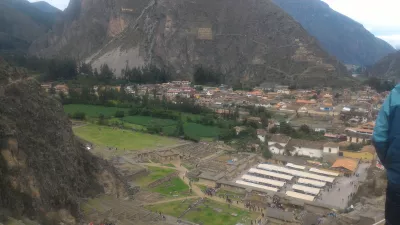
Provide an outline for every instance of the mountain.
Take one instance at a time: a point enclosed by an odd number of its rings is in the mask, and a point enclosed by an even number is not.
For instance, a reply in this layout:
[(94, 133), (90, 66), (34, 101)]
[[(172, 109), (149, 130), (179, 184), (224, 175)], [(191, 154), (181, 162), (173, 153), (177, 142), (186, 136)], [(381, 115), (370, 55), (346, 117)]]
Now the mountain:
[(400, 78), (400, 51), (396, 51), (398, 52), (392, 53), (390, 54), (380, 60), (370, 68), (366, 72), (371, 76), (375, 76), (379, 77), (392, 79), (396, 79)]
[(73, 224), (80, 216), (79, 207), (80, 199), (104, 193), (115, 196), (127, 197), (127, 186), (115, 169), (104, 160), (94, 156), (74, 137), (71, 127), (71, 123), (65, 114), (59, 101), (48, 95), (36, 80), (27, 78), (23, 69), (11, 67), (0, 58), (0, 180), (0, 225), (6, 217), (20, 218), (21, 216), (35, 220), (43, 224)]
[(31, 4), (40, 10), (47, 13), (60, 13), (61, 11), (61, 10), (44, 1), (40, 1), (38, 2), (32, 2)]
[(340, 78), (348, 72), (342, 64), (322, 50), (317, 41), (286, 13), (269, 0), (237, 0), (234, 5), (230, 0), (150, 0), (112, 0), (106, 1), (84, 0), (71, 0), (62, 20), (54, 26), (53, 31), (35, 41), (30, 48), (30, 53), (45, 57), (68, 56), (91, 63), (93, 67), (98, 68), (105, 62), (120, 75), (122, 69), (152, 64), (169, 71), (177, 78), (190, 79), (195, 67), (201, 66), (227, 74), (227, 83), (235, 82), (257, 84), (264, 81), (274, 81), (284, 83), (295, 83), (307, 85), (335, 85)]
[(385, 56), (396, 51), (393, 47), (384, 41), (376, 37), (366, 29), (359, 23), (331, 9), (328, 4), (320, 0), (272, 0), (296, 20), (313, 36), (317, 38), (323, 48), (330, 54), (335, 56), (345, 64), (361, 65), (363, 66), (372, 65)]
[(29, 47), (32, 41), (43, 35), (49, 31), (53, 25), (58, 14), (43, 12), (27, 1), (23, 0), (0, 0), (0, 51), (26, 51)]

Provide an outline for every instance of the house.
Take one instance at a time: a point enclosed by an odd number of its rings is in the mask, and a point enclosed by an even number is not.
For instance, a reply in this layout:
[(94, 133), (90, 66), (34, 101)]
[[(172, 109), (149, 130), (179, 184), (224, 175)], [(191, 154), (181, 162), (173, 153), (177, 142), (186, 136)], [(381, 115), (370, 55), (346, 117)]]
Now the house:
[(263, 129), (257, 129), (257, 136), (261, 142), (265, 142), (265, 138), (267, 134), (267, 131)]
[(273, 134), (268, 142), (268, 146), (273, 145), (277, 143), (284, 147), (287, 145), (290, 139), (291, 138), (287, 136), (282, 134), (274, 134), (274, 136)]
[(69, 89), (67, 85), (63, 84), (59, 84), (54, 87), (54, 88), (56, 92), (57, 93), (61, 93), (61, 92), (67, 95), (68, 95), (69, 91)]
[(331, 167), (333, 169), (347, 176), (351, 176), (355, 173), (357, 169), (359, 164), (359, 160), (348, 158), (340, 158), (336, 160)]
[(282, 145), (278, 143), (274, 143), (276, 144), (268, 145), (268, 147), (271, 153), (275, 154), (284, 155), (285, 155), (285, 146)]
[(323, 152), (325, 153), (338, 154), (339, 152), (339, 144), (332, 142), (328, 142), (323, 145)]
[(297, 101), (296, 99), (296, 104), (308, 105), (315, 104), (316, 102), (314, 99), (310, 100), (298, 99)]
[(299, 139), (291, 139), (286, 146), (286, 150), (290, 152), (293, 155), (307, 156), (313, 158), (322, 158), (323, 155), (322, 155), (324, 147), (324, 142), (316, 141), (310, 141)]
[(48, 91), (52, 88), (52, 84), (50, 83), (43, 83), (45, 84), (41, 84), (41, 86), (46, 92), (50, 92)]
[(353, 143), (361, 143), (365, 144), (370, 142), (372, 137), (373, 131), (372, 129), (354, 128), (346, 128), (345, 132), (347, 137), (347, 141)]
[(236, 132), (236, 135), (239, 135), (240, 132), (246, 130), (246, 127), (244, 126), (238, 126), (234, 127), (234, 128)]

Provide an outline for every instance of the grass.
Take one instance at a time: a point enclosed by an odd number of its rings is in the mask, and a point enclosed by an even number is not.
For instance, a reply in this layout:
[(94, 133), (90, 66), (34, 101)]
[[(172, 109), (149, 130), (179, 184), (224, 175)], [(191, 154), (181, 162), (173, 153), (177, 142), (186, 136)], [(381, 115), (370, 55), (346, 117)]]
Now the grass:
[(150, 174), (146, 176), (140, 178), (134, 181), (139, 185), (139, 186), (144, 187), (153, 182), (174, 172), (176, 171), (173, 169), (163, 168), (155, 167), (151, 167), (149, 166), (148, 168), (150, 172)]
[(173, 145), (177, 143), (177, 140), (165, 137), (138, 132), (129, 131), (120, 129), (116, 129), (109, 127), (90, 124), (82, 127), (73, 128), (75, 134), (81, 138), (88, 141), (101, 146), (105, 147), (110, 146), (118, 148), (119, 151), (123, 149), (130, 150), (136, 150), (145, 149), (168, 146), (169, 145)]
[(152, 205), (147, 206), (146, 208), (152, 211), (157, 212), (162, 212), (163, 214), (170, 215), (175, 217), (179, 217), (188, 207), (196, 201), (198, 200), (196, 199), (188, 199), (190, 200), (176, 201), (170, 202), (162, 204)]
[(112, 118), (107, 121), (109, 121), (109, 125), (116, 126), (121, 126), (125, 129), (135, 130), (140, 131), (145, 131), (146, 129), (147, 128), (141, 125), (135, 124), (134, 124), (124, 121), (118, 118)]
[(176, 196), (174, 195), (181, 196), (185, 196), (190, 195), (189, 192), (189, 186), (184, 183), (179, 177), (173, 177), (170, 182), (165, 182), (160, 185), (156, 187), (151, 189), (151, 191), (159, 193), (166, 196)]
[(171, 163), (167, 164), (163, 164), (163, 166), (171, 167), (175, 168), (175, 165), (171, 164)]
[(102, 114), (106, 117), (110, 117), (114, 116), (116, 111), (125, 111), (126, 115), (129, 110), (130, 109), (125, 108), (109, 107), (92, 105), (74, 104), (70, 104), (68, 105), (64, 105), (64, 111), (68, 114), (72, 114), (76, 112), (83, 112), (85, 113), (87, 117), (99, 117), (100, 114)]
[[(256, 219), (259, 214), (232, 207), (229, 208), (227, 204), (219, 203), (211, 200), (207, 200), (204, 204), (199, 205), (194, 209), (188, 212), (183, 218), (184, 219), (195, 223), (211, 225), (234, 225), (238, 223), (250, 224), (250, 219)], [(188, 206), (196, 201), (196, 199), (192, 199), (190, 200), (182, 201), (170, 202), (163, 204), (159, 204), (147, 207), (150, 210), (177, 217), (183, 213), (188, 207)], [(236, 214), (238, 216), (233, 216), (232, 214)]]
[(217, 127), (210, 126), (206, 126), (201, 124), (191, 123), (186, 123), (185, 125), (184, 123), (184, 128), (185, 134), (187, 134), (189, 136), (206, 138), (210, 138), (217, 137), (221, 131), (221, 129)]
[(128, 116), (123, 118), (122, 119), (122, 120), (133, 124), (136, 124), (144, 126), (157, 125), (161, 127), (175, 125), (177, 122), (173, 120), (169, 119), (164, 119), (156, 118), (148, 116)]

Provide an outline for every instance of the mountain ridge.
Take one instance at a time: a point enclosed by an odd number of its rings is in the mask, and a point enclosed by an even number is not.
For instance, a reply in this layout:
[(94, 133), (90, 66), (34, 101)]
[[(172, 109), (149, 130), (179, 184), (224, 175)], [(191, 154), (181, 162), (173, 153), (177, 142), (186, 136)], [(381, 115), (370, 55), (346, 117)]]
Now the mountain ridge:
[(195, 67), (201, 65), (229, 75), (228, 82), (247, 82), (255, 84), (264, 81), (279, 81), (289, 83), (311, 79), (311, 83), (319, 81), (324, 85), (348, 73), (343, 65), (320, 48), (316, 40), (308, 35), (304, 29), (287, 14), (270, 1), (252, 0), (247, 2), (242, 0), (233, 5), (227, 0), (216, 2), (209, 0), (202, 1), (166, 0), (132, 2), (125, 0), (116, 0), (95, 3), (90, 0), (72, 0), (64, 13), (64, 19), (48, 34), (35, 41), (30, 48), (31, 54), (47, 57), (66, 55), (91, 63), (97, 69), (105, 62), (118, 73), (127, 66), (134, 67), (152, 64), (169, 71), (177, 78), (189, 79)]
[(291, 15), (295, 19), (312, 35), (318, 39), (324, 49), (331, 54), (334, 55), (344, 63), (365, 66), (372, 65), (388, 54), (395, 52), (395, 49), (389, 44), (383, 40), (374, 36), (374, 35), (364, 28), (362, 24), (330, 8), (328, 4), (320, 0), (309, 0), (305, 1), (291, 0), (272, 0), (280, 7)]

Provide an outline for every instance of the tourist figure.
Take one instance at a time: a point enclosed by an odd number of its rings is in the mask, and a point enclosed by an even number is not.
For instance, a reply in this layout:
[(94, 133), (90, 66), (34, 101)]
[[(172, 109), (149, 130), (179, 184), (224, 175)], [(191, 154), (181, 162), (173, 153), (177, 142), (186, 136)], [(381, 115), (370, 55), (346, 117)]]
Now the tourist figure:
[(397, 224), (400, 220), (400, 170), (400, 137), (399, 139), (400, 131), (400, 85), (398, 84), (390, 93), (384, 102), (377, 117), (376, 124), (374, 129), (372, 141), (380, 161), (387, 171), (387, 176), (388, 182), (386, 194), (385, 214), (386, 224), (390, 225)]

